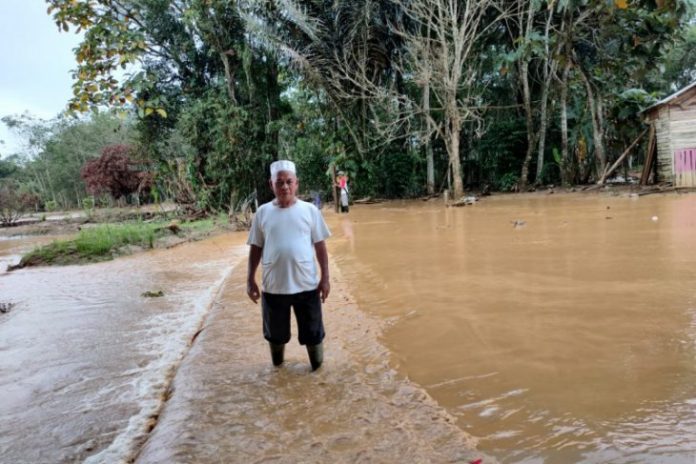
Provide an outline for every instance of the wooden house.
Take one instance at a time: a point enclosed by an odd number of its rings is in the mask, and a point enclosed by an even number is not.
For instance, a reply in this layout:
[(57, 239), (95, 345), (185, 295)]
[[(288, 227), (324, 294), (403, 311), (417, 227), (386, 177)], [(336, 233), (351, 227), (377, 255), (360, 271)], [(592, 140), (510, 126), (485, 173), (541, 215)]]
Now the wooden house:
[(655, 181), (664, 182), (671, 182), (676, 187), (696, 187), (696, 81), (686, 87), (665, 98), (643, 111), (646, 121), (651, 125), (650, 134), (649, 150), (641, 183), (645, 183), (656, 152), (656, 176)]

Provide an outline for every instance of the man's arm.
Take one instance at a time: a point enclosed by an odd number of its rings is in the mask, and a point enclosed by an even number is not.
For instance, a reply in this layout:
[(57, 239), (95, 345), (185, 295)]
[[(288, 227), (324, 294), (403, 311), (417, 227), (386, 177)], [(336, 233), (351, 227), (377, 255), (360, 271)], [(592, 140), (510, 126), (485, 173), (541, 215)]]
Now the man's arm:
[(315, 250), (321, 271), (321, 279), (318, 288), (322, 302), (324, 302), (328, 296), (330, 292), (329, 272), (328, 265), (328, 255), (325, 243), (325, 241), (319, 241), (314, 244)]
[(262, 255), (262, 248), (255, 245), (250, 245), (248, 264), (247, 289), (247, 293), (250, 299), (255, 303), (257, 303), (260, 296), (260, 292), (257, 284), (255, 280), (256, 271), (260, 262)]

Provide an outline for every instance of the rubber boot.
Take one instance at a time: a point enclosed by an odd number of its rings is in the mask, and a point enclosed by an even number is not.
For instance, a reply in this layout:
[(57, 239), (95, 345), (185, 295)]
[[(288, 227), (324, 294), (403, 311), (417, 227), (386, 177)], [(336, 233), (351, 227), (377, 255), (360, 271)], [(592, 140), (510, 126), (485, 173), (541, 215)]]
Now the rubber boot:
[(313, 372), (321, 367), (323, 360), (323, 346), (321, 343), (317, 345), (307, 345), (307, 350), (312, 369)]
[(277, 367), (281, 365), (284, 361), (284, 353), (285, 345), (283, 344), (278, 345), (269, 342), (272, 359), (273, 365)]

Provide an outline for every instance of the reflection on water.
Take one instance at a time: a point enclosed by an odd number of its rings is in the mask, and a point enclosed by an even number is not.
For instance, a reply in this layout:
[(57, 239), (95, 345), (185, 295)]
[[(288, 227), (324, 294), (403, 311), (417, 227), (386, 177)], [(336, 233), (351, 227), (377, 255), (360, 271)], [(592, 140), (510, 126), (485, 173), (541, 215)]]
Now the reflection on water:
[(506, 462), (655, 462), (661, 460), (692, 463), (696, 452), (696, 306), (693, 287), (696, 274), (696, 195), (653, 197), (554, 196), (490, 197), (473, 206), (446, 209), (438, 202), (391, 203), (350, 209), (350, 226), (336, 224), (345, 218), (331, 218), (336, 236), (329, 244), (361, 308), (392, 321), (384, 340), (401, 372), (422, 386), (457, 419), (462, 428), (480, 439), (479, 448)]

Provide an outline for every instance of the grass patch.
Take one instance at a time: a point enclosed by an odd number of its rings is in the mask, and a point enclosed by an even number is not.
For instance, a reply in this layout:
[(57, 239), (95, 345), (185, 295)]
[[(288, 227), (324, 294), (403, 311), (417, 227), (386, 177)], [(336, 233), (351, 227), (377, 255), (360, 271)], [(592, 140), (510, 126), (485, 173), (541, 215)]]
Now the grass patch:
[(226, 217), (216, 217), (196, 221), (180, 223), (160, 220), (149, 222), (138, 221), (118, 224), (104, 224), (82, 229), (75, 239), (56, 241), (52, 243), (35, 249), (23, 256), (19, 264), (10, 269), (44, 265), (64, 265), (96, 262), (109, 260), (120, 254), (129, 253), (134, 250), (124, 250), (128, 247), (147, 249), (155, 248), (157, 241), (166, 237), (176, 236), (179, 240), (184, 240), (200, 238), (208, 235), (214, 231), (225, 227), (227, 223)]
[(181, 229), (188, 233), (196, 232), (194, 233), (206, 233), (215, 230), (222, 221), (219, 221), (216, 217), (211, 219), (204, 219), (196, 221), (190, 222), (186, 222), (178, 224)]
[(135, 246), (147, 249), (154, 248), (155, 240), (169, 232), (162, 228), (163, 222), (155, 222), (149, 223), (137, 222), (121, 224), (106, 224), (82, 229), (76, 238), (71, 240), (61, 240), (35, 249), (23, 256), (18, 267), (41, 265), (59, 265), (105, 261), (113, 258), (123, 246)]
[(131, 245), (143, 248), (154, 248), (154, 243), (159, 236), (165, 235), (167, 231), (163, 231), (161, 222), (146, 223), (139, 222), (135, 223), (101, 225), (81, 230), (76, 238), (71, 240), (56, 241), (50, 244), (35, 249), (23, 257), (20, 263), (20, 267), (43, 264), (44, 265), (56, 265), (103, 261), (112, 259), (114, 254), (122, 247)]

